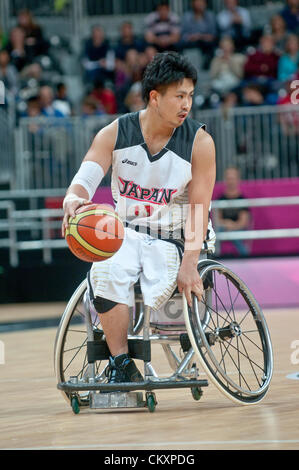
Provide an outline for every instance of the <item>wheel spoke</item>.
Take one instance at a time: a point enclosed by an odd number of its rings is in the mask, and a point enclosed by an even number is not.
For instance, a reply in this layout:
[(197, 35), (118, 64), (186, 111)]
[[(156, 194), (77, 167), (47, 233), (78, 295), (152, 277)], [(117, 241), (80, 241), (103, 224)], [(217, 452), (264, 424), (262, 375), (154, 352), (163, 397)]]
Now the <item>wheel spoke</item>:
[(253, 372), (256, 378), (258, 385), (261, 386), (261, 383), (260, 383), (255, 370), (252, 364), (253, 361), (250, 360), (249, 357), (247, 350), (243, 341), (242, 337), (240, 337), (240, 340), (247, 355), (248, 359), (249, 362)]
[[(251, 390), (245, 378), (240, 369), (237, 365), (234, 359), (230, 353), (228, 349), (230, 348), (228, 347), (232, 345), (231, 344), (232, 339), (231, 339), (226, 348), (225, 354), (227, 353), (229, 356), (231, 360), (235, 366), (239, 373), (239, 382), (240, 382), (242, 376), (243, 380), (248, 388), (249, 391), (251, 391)], [(224, 356), (223, 357), (220, 363), (220, 366), (222, 361), (223, 363)]]
[(79, 353), (85, 345), (87, 341), (87, 337), (82, 344), (83, 345), (79, 346), (76, 348), (74, 349), (78, 349), (76, 353), (66, 366), (63, 371), (65, 374), (65, 372), (70, 365), (74, 360)]
[[(263, 349), (253, 341), (244, 333), (247, 333), (242, 331), (242, 335), (246, 337), (246, 339), (252, 343), (257, 348), (262, 352), (263, 352)], [(258, 331), (257, 329), (256, 331)]]
[[(262, 371), (265, 372), (264, 368), (260, 366), (257, 364), (256, 363), (256, 362), (249, 358), (249, 356), (245, 354), (240, 350), (239, 349), (240, 354), (246, 358), (247, 360), (251, 362)], [(231, 347), (236, 350), (238, 349), (232, 344), (231, 343)], [(226, 342), (227, 342), (227, 340), (223, 340)]]

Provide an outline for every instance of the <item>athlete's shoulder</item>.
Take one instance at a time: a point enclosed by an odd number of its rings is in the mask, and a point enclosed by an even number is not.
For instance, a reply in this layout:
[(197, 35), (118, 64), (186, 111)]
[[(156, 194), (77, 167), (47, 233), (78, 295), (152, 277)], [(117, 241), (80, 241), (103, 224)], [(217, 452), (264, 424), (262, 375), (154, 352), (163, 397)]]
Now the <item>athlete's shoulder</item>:
[(194, 119), (188, 117), (175, 131), (173, 137), (167, 145), (167, 149), (172, 151), (178, 156), (191, 164), (192, 152), (195, 138), (198, 132), (201, 128), (205, 128), (205, 124), (199, 122)]
[(190, 129), (193, 130), (198, 131), (196, 130), (200, 129), (206, 130), (206, 124), (199, 121), (198, 120), (188, 116), (185, 120), (183, 124), (184, 125)]
[(194, 140), (192, 155), (192, 162), (195, 163), (199, 161), (204, 162), (204, 161), (211, 162), (215, 161), (216, 154), (215, 145), (214, 141), (212, 137), (204, 128), (200, 128), (198, 131)]
[(116, 140), (118, 129), (118, 125), (117, 118), (110, 123), (100, 129), (96, 135), (93, 141), (95, 145), (99, 145), (99, 146), (103, 145), (103, 142), (106, 142), (107, 144), (111, 144), (111, 146), (114, 146)]
[(117, 139), (116, 141), (115, 150), (135, 146), (143, 143), (143, 137), (140, 129), (139, 120), (139, 112), (130, 112), (132, 113), (127, 113), (121, 116), (117, 119), (118, 127)]

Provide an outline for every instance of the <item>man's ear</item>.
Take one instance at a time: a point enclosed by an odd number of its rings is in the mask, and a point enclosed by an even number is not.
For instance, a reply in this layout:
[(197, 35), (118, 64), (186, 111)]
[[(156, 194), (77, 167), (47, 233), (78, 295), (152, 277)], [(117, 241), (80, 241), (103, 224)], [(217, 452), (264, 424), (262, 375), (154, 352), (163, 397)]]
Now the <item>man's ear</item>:
[(157, 105), (158, 101), (159, 92), (156, 90), (151, 90), (149, 94), (149, 103), (153, 104), (155, 106)]

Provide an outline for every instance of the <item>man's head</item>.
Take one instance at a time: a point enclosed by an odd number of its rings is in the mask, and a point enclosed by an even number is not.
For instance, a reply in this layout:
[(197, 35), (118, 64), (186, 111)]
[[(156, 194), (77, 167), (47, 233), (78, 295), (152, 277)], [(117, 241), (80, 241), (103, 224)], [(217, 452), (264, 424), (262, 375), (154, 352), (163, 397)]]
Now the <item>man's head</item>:
[(206, 0), (192, 0), (192, 8), (195, 13), (201, 13), (205, 11), (207, 7), (207, 3)]
[(270, 34), (264, 34), (260, 39), (260, 47), (263, 53), (267, 54), (271, 54), (274, 51), (275, 45), (274, 39), (272, 35)]
[(298, 9), (299, 7), (299, 0), (287, 0), (287, 4), (290, 9)]
[(0, 50), (0, 67), (4, 67), (4, 68), (8, 65), (10, 61), (10, 57), (8, 51), (4, 49)]
[(238, 0), (225, 0), (225, 5), (228, 10), (235, 10), (235, 9), (238, 5)]
[(162, 117), (171, 122), (174, 127), (178, 127), (184, 121), (191, 109), (192, 103), (192, 99), (197, 79), (197, 74), (196, 70), (193, 66), (185, 57), (174, 52), (163, 52), (155, 55), (154, 59), (150, 62), (146, 68), (142, 82), (142, 94), (144, 102), (151, 107)]
[(38, 100), (38, 96), (31, 96), (27, 101), (27, 113), (29, 117), (35, 117), (39, 116), (41, 112), (39, 98)]
[(162, 0), (157, 3), (157, 11), (159, 15), (161, 21), (167, 21), (168, 19), (169, 14), (170, 10), (169, 3), (167, 0)]
[(121, 36), (125, 39), (133, 38), (134, 34), (133, 27), (132, 23), (128, 21), (126, 21), (122, 23), (121, 28)]
[(105, 33), (103, 28), (99, 25), (94, 25), (92, 28), (92, 35), (91, 33), (93, 44), (96, 46), (98, 46), (102, 44), (105, 38)]
[(49, 86), (45, 85), (40, 88), (39, 96), (40, 102), (42, 108), (45, 108), (52, 105), (54, 97), (54, 94), (52, 88)]
[(239, 188), (240, 180), (240, 172), (238, 168), (236, 167), (227, 167), (224, 173), (224, 181), (226, 188), (227, 189), (233, 191), (238, 189)]

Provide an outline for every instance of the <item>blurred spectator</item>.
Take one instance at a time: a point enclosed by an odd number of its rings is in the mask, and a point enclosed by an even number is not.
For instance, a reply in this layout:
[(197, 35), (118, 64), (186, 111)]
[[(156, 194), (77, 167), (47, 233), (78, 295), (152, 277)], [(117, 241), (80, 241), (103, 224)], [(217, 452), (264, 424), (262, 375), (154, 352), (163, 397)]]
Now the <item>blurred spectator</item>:
[(222, 95), (230, 91), (239, 85), (244, 73), (244, 64), (246, 59), (245, 55), (235, 52), (234, 42), (231, 37), (223, 37), (220, 42), (218, 51), (211, 63), (210, 69), (210, 73), (212, 80), (211, 84), (213, 89)]
[(31, 96), (27, 101), (26, 105), (27, 105), (26, 109), (25, 116), (30, 117), (36, 117), (41, 116), (41, 112), (40, 101), (38, 96)]
[(169, 2), (167, 1), (160, 1), (157, 5), (156, 10), (148, 15), (145, 20), (145, 39), (147, 43), (156, 47), (159, 52), (167, 50), (177, 50), (177, 44), (180, 38), (180, 21), (178, 16), (174, 13), (170, 11)]
[(12, 94), (16, 95), (18, 91), (19, 87), (18, 71), (15, 66), (10, 63), (10, 57), (8, 51), (3, 48), (0, 52), (0, 80), (4, 83), (5, 89), (10, 91)]
[(277, 14), (272, 17), (270, 23), (270, 33), (272, 34), (274, 41), (275, 45), (275, 49), (276, 49), (278, 53), (282, 53), (284, 51), (285, 45), (286, 40), (288, 35), (286, 27), (286, 24), (282, 16)]
[(142, 89), (141, 82), (135, 82), (131, 87), (125, 99), (125, 103), (127, 110), (127, 112), (135, 112), (144, 109), (145, 105), (145, 104), (142, 97)]
[(299, 40), (297, 35), (291, 34), (288, 38), (285, 47), (285, 53), (279, 58), (278, 67), (278, 80), (285, 81), (291, 78), (295, 74), (299, 67)]
[(92, 97), (90, 96), (86, 96), (88, 97), (85, 97), (82, 103), (81, 112), (82, 117), (97, 116), (102, 115), (105, 113), (99, 109), (97, 101)]
[(117, 110), (117, 103), (116, 98), (114, 93), (111, 89), (107, 88), (102, 80), (99, 79), (95, 81), (93, 89), (89, 96), (91, 96), (97, 103), (98, 109), (107, 114), (116, 114)]
[(217, 16), (217, 20), (219, 31), (221, 36), (230, 36), (234, 39), (237, 49), (242, 49), (246, 45), (248, 45), (251, 33), (251, 20), (250, 16), (249, 11), (245, 8), (238, 6), (238, 0), (224, 0), (225, 6), (223, 10), (219, 12)]
[[(297, 90), (293, 88), (293, 81), (289, 80), (285, 87), (285, 95), (278, 99), (277, 104), (282, 107), (282, 111), (284, 106), (287, 107), (287, 110), (279, 113), (279, 121), (282, 129), (282, 133), (287, 136), (299, 135), (299, 114), (298, 112), (299, 96), (298, 88)], [(299, 79), (299, 73), (297, 78)]]
[(140, 82), (143, 76), (144, 71), (147, 65), (153, 58), (157, 52), (156, 48), (152, 46), (146, 46), (144, 51), (139, 53), (134, 49), (128, 49), (126, 56), (126, 61), (122, 61), (116, 60), (115, 83), (114, 81), (117, 101), (117, 109), (119, 113), (124, 113), (128, 111), (125, 102), (126, 97), (135, 82)]
[(27, 52), (28, 57), (32, 60), (38, 56), (47, 54), (49, 47), (49, 43), (44, 37), (43, 32), (40, 26), (36, 24), (33, 18), (32, 13), (26, 8), (19, 11), (17, 17), (17, 26), (24, 30), (25, 38), (25, 44)]
[(256, 79), (260, 78), (267, 79), (277, 79), (277, 68), (278, 64), (279, 56), (275, 50), (273, 36), (269, 34), (261, 36), (259, 47), (256, 51), (251, 54), (247, 55), (247, 60), (244, 67), (245, 78), (250, 79)]
[(70, 116), (72, 113), (72, 104), (69, 99), (67, 93), (67, 88), (65, 84), (66, 83), (60, 82), (56, 85), (56, 95), (54, 100), (53, 103), (54, 108), (61, 111), (61, 113), (65, 116)]
[[(22, 117), (28, 117), (33, 118), (40, 117), (41, 115), (41, 111), (39, 97), (37, 96), (32, 96), (27, 100), (26, 105), (26, 109), (24, 113), (22, 113)], [(31, 122), (28, 127), (29, 133), (33, 135), (41, 132), (42, 127), (37, 124), (38, 123), (32, 122)]]
[(229, 113), (231, 109), (237, 106), (238, 106), (238, 95), (237, 93), (232, 91), (233, 92), (228, 92), (227, 94), (223, 96), (222, 102), (221, 104), (222, 112), (224, 119), (227, 119), (229, 117)]
[(249, 84), (242, 89), (242, 105), (245, 106), (260, 106), (265, 104), (265, 92), (263, 88), (263, 87), (258, 84), (252, 84)]
[(27, 84), (31, 82), (33, 79), (36, 83), (36, 85), (43, 85), (43, 70), (40, 64), (38, 63), (33, 63), (24, 67), (22, 70), (19, 75), (21, 80), (27, 82)]
[(121, 112), (127, 112), (123, 109), (124, 101), (125, 97), (133, 83), (141, 81), (143, 75), (144, 69), (145, 55), (144, 53), (140, 53), (135, 49), (128, 49), (127, 53), (126, 51), (125, 61), (116, 61), (115, 84), (115, 88), (118, 106), (118, 110)]
[(207, 4), (206, 0), (192, 0), (192, 10), (185, 13), (182, 19), (182, 29), (181, 36), (183, 49), (188, 48), (199, 48), (207, 58), (206, 68), (212, 57), (213, 51), (215, 46), (217, 33), (216, 28), (216, 19), (214, 13), (207, 9)]
[(30, 58), (27, 52), (27, 48), (25, 45), (25, 34), (22, 28), (18, 27), (14, 27), (10, 32), (9, 40), (7, 45), (7, 49), (10, 55), (12, 63), (14, 64), (18, 71), (21, 71), (24, 67), (30, 63)]
[(115, 57), (121, 60), (125, 60), (126, 53), (130, 49), (134, 49), (140, 52), (144, 49), (140, 39), (138, 39), (134, 33), (132, 22), (126, 21), (121, 25), (121, 32), (120, 37), (117, 42), (115, 49)]
[[(114, 53), (110, 46), (109, 41), (105, 37), (104, 29), (100, 25), (95, 25), (92, 29), (91, 37), (87, 39), (84, 46), (82, 62), (86, 77), (87, 80), (93, 82), (96, 78), (105, 79), (113, 75), (114, 65)], [(110, 56), (112, 59), (112, 65), (110, 62)]]
[(137, 51), (136, 49), (129, 49), (126, 54), (125, 59), (125, 68), (126, 74), (130, 82), (133, 83), (139, 81), (141, 81), (142, 77), (143, 71), (142, 65), (140, 61), (140, 55)]
[(39, 100), (41, 109), (41, 113), (43, 116), (52, 117), (63, 117), (65, 116), (60, 110), (55, 107), (54, 102), (54, 93), (51, 87), (46, 85), (45, 85), (40, 88), (39, 95)]
[[(245, 206), (240, 208), (232, 208), (218, 209), (217, 214), (216, 226), (218, 231), (222, 232), (225, 231), (229, 232), (233, 231), (246, 230), (249, 228), (251, 221), (251, 215), (249, 209)], [(225, 170), (224, 177), (224, 185), (225, 185), (223, 193), (218, 199), (219, 200), (227, 201), (244, 199), (244, 196), (241, 191), (240, 186), (240, 173), (238, 169), (234, 167), (230, 167)], [(249, 250), (245, 243), (241, 240), (232, 240), (231, 242), (236, 248), (239, 254), (243, 256), (249, 256)]]
[(151, 62), (158, 51), (157, 50), (154, 46), (146, 46), (143, 52), (139, 54), (139, 62), (142, 69), (142, 77), (147, 65)]
[(294, 33), (298, 33), (299, 31), (299, 0), (287, 0), (287, 4), (280, 14), (286, 22), (287, 30)]

